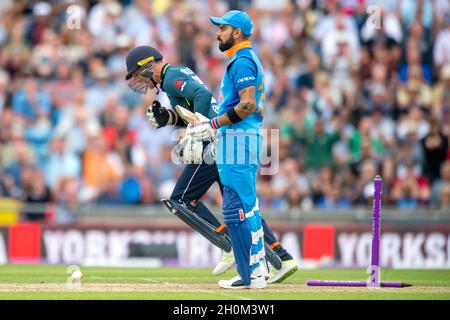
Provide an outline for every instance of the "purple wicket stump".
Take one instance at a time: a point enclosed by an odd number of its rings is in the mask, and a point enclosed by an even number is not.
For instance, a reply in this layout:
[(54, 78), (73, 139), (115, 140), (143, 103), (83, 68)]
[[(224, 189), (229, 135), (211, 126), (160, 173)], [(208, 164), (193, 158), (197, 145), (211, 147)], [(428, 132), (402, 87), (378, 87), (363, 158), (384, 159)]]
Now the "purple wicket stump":
[[(354, 287), (367, 287), (368, 283), (365, 281), (356, 281), (334, 280), (310, 280), (306, 282), (308, 286), (327, 286)], [(410, 285), (399, 282), (380, 282), (380, 287), (392, 287), (396, 288), (405, 287), (411, 286)]]
[(381, 207), (382, 179), (378, 174), (374, 180), (374, 189), (373, 210), (372, 233), (372, 246), (371, 259), (370, 276), (370, 280), (367, 286), (376, 287), (380, 287), (379, 266), (379, 257), (380, 235)]
[(373, 216), (372, 223), (372, 241), (371, 264), (369, 268), (370, 276), (368, 281), (356, 281), (334, 280), (311, 280), (307, 281), (307, 286), (329, 286), (352, 287), (388, 287), (395, 288), (408, 287), (412, 285), (399, 282), (380, 282), (379, 249), (380, 245), (381, 223), (381, 203), (382, 181), (381, 177), (377, 175), (374, 180)]

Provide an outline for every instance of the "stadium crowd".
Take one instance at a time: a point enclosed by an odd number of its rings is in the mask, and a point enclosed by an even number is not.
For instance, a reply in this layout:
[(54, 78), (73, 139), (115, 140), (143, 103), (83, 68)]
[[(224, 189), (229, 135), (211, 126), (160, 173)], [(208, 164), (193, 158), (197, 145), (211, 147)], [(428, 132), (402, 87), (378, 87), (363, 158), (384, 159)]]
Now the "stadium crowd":
[[(280, 129), (280, 167), (277, 175), (261, 175), (258, 182), (259, 200), (263, 209), (346, 209), (372, 202), (372, 179), (379, 172), (384, 180), (383, 203), (400, 209), (433, 208), (450, 208), (450, 5), (448, 0), (282, 0), (278, 1), (172, 0), (112, 0), (90, 1), (83, 0), (23, 1), (6, 0), (0, 3), (0, 197), (9, 197), (29, 202), (53, 202), (73, 206), (84, 203), (115, 204), (153, 204), (170, 194), (181, 168), (171, 161), (171, 150), (176, 141), (173, 128), (153, 129), (145, 117), (145, 108), (156, 98), (165, 106), (169, 103), (164, 93), (148, 92), (145, 97), (132, 93), (124, 79), (126, 53), (136, 45), (151, 45), (157, 47), (172, 65), (185, 65), (193, 69), (217, 97), (226, 56), (217, 49), (215, 29), (208, 19), (212, 15), (219, 16), (230, 9), (246, 10), (254, 21), (252, 44), (265, 68), (266, 103), (264, 128)], [(209, 195), (213, 201), (219, 201), (217, 187)], [(376, 8), (380, 8), (381, 16), (377, 19)]]

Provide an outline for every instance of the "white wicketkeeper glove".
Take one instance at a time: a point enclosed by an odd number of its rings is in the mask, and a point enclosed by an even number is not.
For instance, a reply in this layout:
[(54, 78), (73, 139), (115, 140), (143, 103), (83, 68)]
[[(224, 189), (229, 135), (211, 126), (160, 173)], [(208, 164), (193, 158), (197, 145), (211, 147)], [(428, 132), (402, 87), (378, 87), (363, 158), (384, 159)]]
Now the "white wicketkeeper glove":
[(175, 153), (180, 161), (184, 164), (198, 164), (202, 163), (204, 150), (202, 141), (191, 139), (193, 138), (189, 136), (185, 136), (175, 147)]

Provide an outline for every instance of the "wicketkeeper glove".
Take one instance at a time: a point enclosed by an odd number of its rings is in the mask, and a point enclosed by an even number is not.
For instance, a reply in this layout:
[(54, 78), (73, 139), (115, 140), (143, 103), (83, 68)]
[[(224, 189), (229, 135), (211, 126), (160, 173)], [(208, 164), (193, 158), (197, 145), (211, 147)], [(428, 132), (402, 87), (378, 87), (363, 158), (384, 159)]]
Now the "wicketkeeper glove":
[(204, 150), (203, 143), (202, 141), (191, 139), (193, 138), (189, 136), (185, 136), (174, 148), (175, 155), (179, 161), (184, 164), (198, 164), (202, 163)]
[(176, 113), (172, 110), (162, 107), (159, 101), (155, 100), (151, 106), (147, 107), (147, 111), (146, 114), (147, 118), (150, 122), (155, 128), (160, 128), (169, 125), (175, 125), (177, 121), (178, 117)]

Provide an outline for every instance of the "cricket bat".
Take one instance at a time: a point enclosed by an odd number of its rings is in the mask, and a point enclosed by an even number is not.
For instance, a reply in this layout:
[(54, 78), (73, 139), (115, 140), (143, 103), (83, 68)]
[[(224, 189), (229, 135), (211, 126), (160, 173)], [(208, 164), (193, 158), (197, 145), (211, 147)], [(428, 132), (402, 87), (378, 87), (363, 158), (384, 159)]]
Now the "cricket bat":
[(199, 121), (199, 119), (197, 115), (189, 110), (185, 108), (178, 105), (177, 106), (176, 104), (175, 109), (177, 112), (181, 117), (184, 120), (191, 124), (192, 124)]

